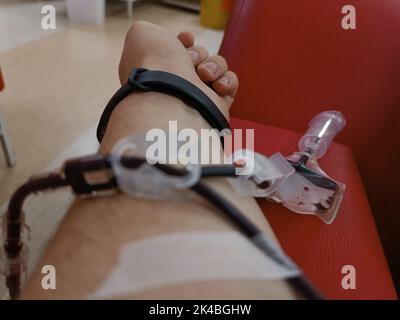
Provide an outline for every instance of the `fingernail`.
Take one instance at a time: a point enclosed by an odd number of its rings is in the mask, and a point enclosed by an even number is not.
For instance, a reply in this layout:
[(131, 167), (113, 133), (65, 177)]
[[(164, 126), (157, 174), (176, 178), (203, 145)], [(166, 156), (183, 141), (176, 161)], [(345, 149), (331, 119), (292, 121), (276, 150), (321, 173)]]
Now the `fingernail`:
[(219, 79), (219, 82), (225, 85), (225, 86), (229, 86), (231, 81), (230, 78), (229, 78), (225, 76), (223, 76), (223, 77)]
[(209, 62), (208, 62), (202, 65), (202, 67), (206, 68), (208, 70), (212, 73), (215, 74), (218, 70), (218, 66), (215, 62), (211, 61)]
[(191, 55), (192, 61), (197, 61), (199, 58), (199, 53), (195, 50), (188, 50), (190, 57)]

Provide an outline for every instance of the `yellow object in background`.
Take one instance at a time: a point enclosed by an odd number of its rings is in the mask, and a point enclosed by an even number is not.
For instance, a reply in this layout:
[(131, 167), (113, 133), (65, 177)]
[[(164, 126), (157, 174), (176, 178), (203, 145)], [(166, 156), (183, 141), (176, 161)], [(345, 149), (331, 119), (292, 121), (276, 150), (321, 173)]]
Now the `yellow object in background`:
[(200, 22), (203, 26), (216, 29), (225, 29), (226, 26), (229, 19), (230, 14), (233, 3), (233, 0), (201, 0), (201, 7)]

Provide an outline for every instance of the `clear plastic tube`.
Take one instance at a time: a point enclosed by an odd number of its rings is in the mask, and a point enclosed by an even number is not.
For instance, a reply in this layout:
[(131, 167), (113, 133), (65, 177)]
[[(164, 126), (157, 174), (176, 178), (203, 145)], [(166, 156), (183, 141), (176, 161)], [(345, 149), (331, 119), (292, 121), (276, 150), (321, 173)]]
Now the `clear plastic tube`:
[(309, 124), (309, 128), (303, 137), (299, 140), (299, 149), (301, 152), (305, 152), (311, 155), (315, 159), (319, 159), (325, 154), (336, 135), (343, 129), (346, 124), (346, 121), (342, 113), (338, 111), (326, 111), (319, 114), (313, 118)]

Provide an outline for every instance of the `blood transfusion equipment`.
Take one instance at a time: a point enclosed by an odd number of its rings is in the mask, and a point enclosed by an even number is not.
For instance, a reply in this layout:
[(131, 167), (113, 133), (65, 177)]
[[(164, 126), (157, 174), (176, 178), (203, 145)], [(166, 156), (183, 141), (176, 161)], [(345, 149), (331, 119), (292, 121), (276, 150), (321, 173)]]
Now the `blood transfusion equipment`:
[[(231, 157), (231, 165), (219, 165), (203, 166), (197, 165), (179, 166), (157, 163), (152, 165), (146, 160), (143, 138), (136, 136), (127, 137), (117, 144), (110, 156), (94, 155), (66, 161), (61, 171), (33, 177), (13, 194), (3, 221), (3, 235), (4, 245), (2, 255), (2, 269), (11, 298), (18, 298), (26, 268), (27, 251), (26, 246), (26, 229), (24, 222), (23, 203), (28, 196), (39, 191), (47, 191), (69, 186), (77, 196), (92, 196), (107, 192), (120, 190), (131, 196), (144, 196), (157, 199), (160, 195), (166, 196), (184, 189), (189, 189), (203, 197), (228, 216), (233, 223), (255, 246), (284, 269), (295, 272), (298, 276), (286, 279), (308, 299), (318, 299), (322, 298), (287, 255), (265, 234), (261, 231), (236, 208), (217, 193), (201, 181), (208, 177), (228, 177), (237, 192), (245, 196), (262, 197), (281, 203), (291, 210), (300, 213), (318, 215), (325, 223), (331, 223), (336, 215), (343, 195), (344, 185), (331, 179), (319, 168), (317, 160), (324, 155), (336, 134), (344, 127), (345, 121), (342, 115), (334, 110), (318, 114), (310, 123), (310, 127), (299, 143), (299, 151), (286, 158), (278, 153), (268, 158), (260, 154), (247, 150), (234, 153)], [(244, 166), (234, 165), (243, 162)]]
[(248, 171), (253, 173), (229, 180), (240, 194), (249, 196), (267, 198), (273, 201), (281, 203), (289, 209), (297, 213), (316, 215), (327, 224), (332, 223), (336, 216), (344, 193), (345, 185), (330, 178), (319, 166), (317, 162), (326, 152), (334, 138), (345, 127), (345, 120), (342, 114), (336, 111), (327, 111), (319, 114), (310, 121), (308, 132), (299, 140), (299, 150), (285, 159), (279, 152), (268, 159), (263, 156), (247, 150), (241, 150), (233, 154), (233, 162), (245, 163), (247, 167), (241, 168), (244, 172)]
[(279, 202), (283, 203), (286, 207), (295, 212), (305, 214), (315, 214), (327, 224), (332, 223), (336, 216), (345, 190), (345, 185), (330, 178), (318, 165), (317, 160), (323, 156), (326, 152), (334, 138), (344, 127), (346, 123), (344, 116), (339, 111), (327, 111), (319, 114), (313, 118), (309, 125), (309, 129), (299, 142), (299, 151), (288, 157), (288, 161), (295, 169), (295, 174), (290, 177), (285, 183), (278, 187), (275, 194), (271, 198)]

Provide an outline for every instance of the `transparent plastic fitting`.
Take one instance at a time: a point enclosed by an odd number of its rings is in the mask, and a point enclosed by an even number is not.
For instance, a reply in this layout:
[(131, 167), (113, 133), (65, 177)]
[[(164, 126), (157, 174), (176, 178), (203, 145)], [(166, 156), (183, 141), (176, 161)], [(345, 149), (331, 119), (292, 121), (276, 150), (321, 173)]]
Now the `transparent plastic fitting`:
[[(111, 163), (119, 188), (129, 195), (156, 198), (163, 198), (176, 195), (176, 190), (189, 188), (198, 182), (201, 176), (201, 166), (190, 164), (184, 166), (177, 163), (169, 164), (167, 162), (161, 162), (157, 159), (153, 157), (149, 151), (154, 142), (146, 141), (145, 137), (140, 135), (133, 135), (123, 139), (114, 147), (111, 157)], [(133, 157), (144, 160), (141, 164), (136, 167), (129, 166), (124, 159)], [(170, 170), (167, 172), (162, 170), (162, 164), (166, 169), (167, 167), (185, 174), (175, 174)], [(164, 152), (160, 149), (159, 152)]]
[(299, 141), (299, 148), (300, 152), (305, 152), (311, 154), (313, 159), (317, 159), (321, 158), (325, 154), (336, 135), (343, 129), (347, 122), (341, 112), (335, 111), (326, 111), (319, 114), (313, 118), (309, 124), (309, 128), (303, 137)]
[(230, 161), (237, 166), (237, 178), (229, 179), (231, 183), (238, 193), (245, 196), (260, 197), (266, 197), (273, 193), (278, 187), (281, 184), (294, 173), (294, 169), (280, 153), (276, 153), (269, 158), (253, 151), (245, 149), (246, 150), (239, 150), (233, 153), (228, 161)]
[(330, 177), (322, 170), (318, 164), (317, 159), (321, 158), (326, 152), (337, 133), (341, 131), (345, 125), (346, 121), (341, 113), (337, 111), (327, 111), (319, 114), (310, 122), (308, 131), (299, 141), (300, 152), (297, 152), (287, 158), (287, 159), (295, 170), (295, 173), (285, 180), (269, 198), (282, 204), (292, 211), (302, 214), (307, 214), (316, 215), (327, 224), (332, 223), (337, 215), (343, 196), (345, 188), (344, 184), (335, 180)]
[[(314, 160), (309, 160), (307, 167), (311, 169), (309, 173), (313, 180), (297, 171), (278, 187), (275, 193), (269, 197), (272, 200), (279, 202), (292, 211), (297, 213), (314, 215), (318, 216), (321, 220), (327, 224), (331, 224), (336, 217), (344, 194), (345, 185), (331, 178), (319, 168), (318, 163)], [(317, 181), (322, 181), (322, 185), (318, 185)]]

